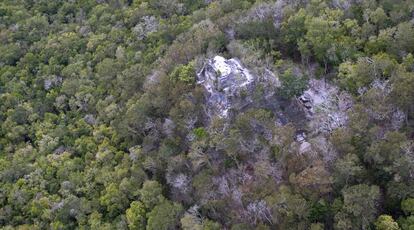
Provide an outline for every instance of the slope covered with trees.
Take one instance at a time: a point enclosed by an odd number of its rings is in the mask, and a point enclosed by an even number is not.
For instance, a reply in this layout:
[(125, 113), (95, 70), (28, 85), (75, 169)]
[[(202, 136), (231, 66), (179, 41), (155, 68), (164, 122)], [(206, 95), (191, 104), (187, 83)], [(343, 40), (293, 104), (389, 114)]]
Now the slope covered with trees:
[[(373, 229), (414, 229), (414, 2), (410, 0), (73, 0), (2, 0), (0, 4), (0, 225), (5, 229), (147, 229), (151, 230), (184, 229)], [(300, 126), (293, 120), (282, 125), (275, 124), (278, 115), (264, 108), (251, 108), (245, 111), (236, 111), (230, 122), (215, 116), (206, 124), (204, 89), (196, 82), (196, 75), (207, 59), (217, 55), (237, 58), (257, 76), (269, 71), (280, 78), (281, 86), (277, 93), (285, 110), (289, 110), (306, 88), (309, 79), (320, 79), (337, 86), (352, 97), (353, 104), (346, 124), (323, 135), (329, 143), (309, 154), (301, 154), (294, 136)], [(253, 98), (263, 97), (259, 87)]]

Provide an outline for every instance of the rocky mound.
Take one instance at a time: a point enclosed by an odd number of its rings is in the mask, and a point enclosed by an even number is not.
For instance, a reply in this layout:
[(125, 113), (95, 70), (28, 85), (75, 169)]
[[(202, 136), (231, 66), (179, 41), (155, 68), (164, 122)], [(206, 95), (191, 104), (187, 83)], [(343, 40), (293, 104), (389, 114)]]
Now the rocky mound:
[(306, 116), (309, 121), (308, 127), (310, 131), (315, 133), (324, 132), (330, 132), (335, 129), (340, 127), (346, 125), (348, 118), (347, 111), (351, 108), (353, 103), (350, 95), (339, 90), (338, 87), (331, 85), (323, 80), (311, 79), (309, 82), (308, 88), (299, 98), (299, 100), (303, 106), (306, 112)]

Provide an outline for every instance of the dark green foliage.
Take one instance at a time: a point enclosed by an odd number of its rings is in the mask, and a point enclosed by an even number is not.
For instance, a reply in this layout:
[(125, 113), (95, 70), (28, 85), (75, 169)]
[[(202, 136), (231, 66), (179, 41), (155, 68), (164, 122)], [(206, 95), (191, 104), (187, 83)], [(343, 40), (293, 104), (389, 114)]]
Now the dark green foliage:
[(401, 206), (402, 209), (406, 215), (410, 215), (414, 214), (414, 200), (413, 198), (409, 198), (407, 199), (402, 201)]
[(280, 78), (282, 86), (279, 93), (282, 97), (286, 99), (290, 99), (296, 96), (298, 96), (302, 94), (307, 87), (307, 82), (308, 80), (306, 76), (295, 75), (292, 71), (291, 69), (287, 69), (280, 77)]
[(194, 67), (194, 63), (190, 63), (186, 65), (178, 65), (172, 72), (170, 76), (171, 80), (174, 82), (190, 83), (190, 84), (195, 82), (195, 73), (196, 71)]
[(322, 200), (312, 205), (310, 209), (308, 218), (309, 220), (310, 221), (314, 223), (315, 222), (324, 222), (328, 215), (329, 215), (330, 209), (328, 205)]
[(235, 31), (237, 38), (241, 39), (262, 38), (271, 39), (276, 37), (277, 36), (277, 32), (273, 25), (272, 19), (270, 18), (262, 21), (254, 21), (248, 22), (241, 24), (236, 27)]
[(174, 229), (178, 226), (179, 218), (183, 211), (183, 209), (181, 205), (170, 201), (165, 201), (154, 207), (150, 213), (148, 213), (148, 222), (147, 229), (150, 230), (163, 230)]
[(198, 127), (200, 128), (196, 128), (194, 131), (194, 133), (198, 139), (202, 139), (206, 137), (208, 136), (206, 135), (208, 135), (206, 131), (203, 127)]

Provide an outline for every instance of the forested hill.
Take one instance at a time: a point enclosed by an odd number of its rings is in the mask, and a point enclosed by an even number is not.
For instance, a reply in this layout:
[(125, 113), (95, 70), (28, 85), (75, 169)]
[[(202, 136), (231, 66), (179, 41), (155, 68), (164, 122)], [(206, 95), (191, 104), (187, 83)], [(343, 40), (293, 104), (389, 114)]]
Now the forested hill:
[(413, 230), (414, 224), (414, 0), (99, 0), (0, 0), (0, 228), (5, 229), (105, 229), (192, 230), (339, 229)]

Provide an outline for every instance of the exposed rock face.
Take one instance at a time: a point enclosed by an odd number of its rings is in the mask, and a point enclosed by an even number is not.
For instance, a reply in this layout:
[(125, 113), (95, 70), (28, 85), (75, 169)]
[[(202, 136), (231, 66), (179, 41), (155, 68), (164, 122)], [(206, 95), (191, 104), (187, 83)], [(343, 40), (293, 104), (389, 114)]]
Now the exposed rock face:
[(348, 109), (352, 107), (352, 99), (350, 95), (344, 92), (340, 92), (338, 88), (322, 80), (311, 79), (309, 83), (309, 88), (298, 98), (306, 110), (306, 115), (309, 120), (309, 129), (313, 132), (317, 133), (322, 132), (329, 132), (337, 128), (345, 125), (348, 119), (347, 113)]
[(305, 154), (314, 159), (319, 159), (328, 164), (333, 162), (337, 155), (331, 144), (325, 134), (332, 132), (333, 130), (346, 125), (348, 121), (348, 111), (353, 105), (352, 97), (345, 92), (341, 92), (339, 88), (324, 81), (324, 80), (312, 79), (308, 83), (308, 88), (298, 99), (304, 110), (307, 122), (306, 123), (306, 131), (309, 135), (308, 139), (305, 134), (301, 133), (297, 134), (296, 140), (299, 144), (298, 151), (300, 155)]
[(206, 109), (209, 116), (217, 115), (224, 118), (228, 117), (230, 108), (240, 109), (252, 102), (251, 98), (249, 97), (253, 88), (255, 77), (250, 73), (248, 69), (244, 68), (237, 59), (230, 59), (228, 60), (220, 56), (216, 56), (216, 57), (208, 61), (197, 75), (197, 83), (202, 85), (206, 89), (207, 97), (207, 102)]

